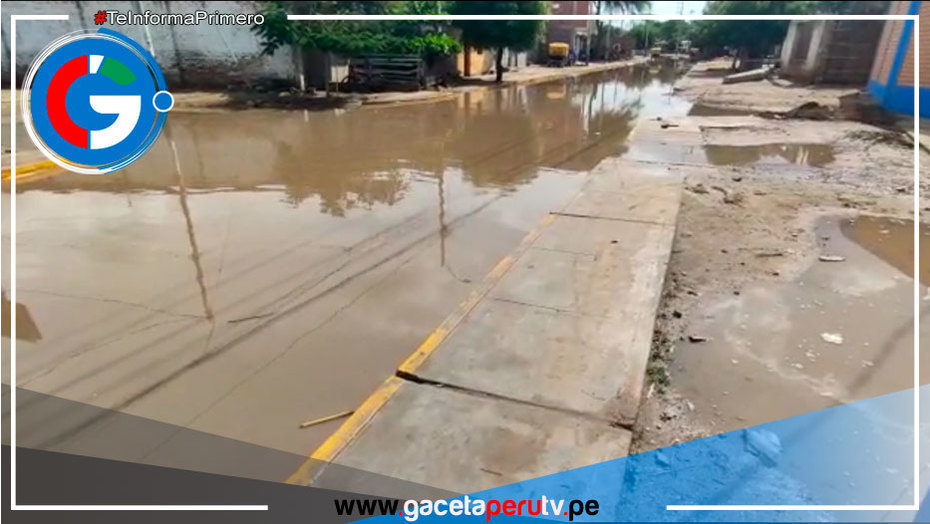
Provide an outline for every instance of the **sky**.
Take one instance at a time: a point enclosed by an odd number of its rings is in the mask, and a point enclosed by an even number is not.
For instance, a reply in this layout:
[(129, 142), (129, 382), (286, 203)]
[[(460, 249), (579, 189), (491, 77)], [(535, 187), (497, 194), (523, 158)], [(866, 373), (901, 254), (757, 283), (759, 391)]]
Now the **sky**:
[(707, 1), (652, 1), (652, 7), (651, 14), (661, 15), (688, 14), (701, 14)]

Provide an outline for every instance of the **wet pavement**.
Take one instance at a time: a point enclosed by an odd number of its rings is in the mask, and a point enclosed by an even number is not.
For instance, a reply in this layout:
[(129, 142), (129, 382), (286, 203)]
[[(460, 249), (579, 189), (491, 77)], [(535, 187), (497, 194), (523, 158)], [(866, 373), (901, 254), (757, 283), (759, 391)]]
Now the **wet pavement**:
[[(605, 157), (621, 155), (637, 119), (687, 114), (690, 104), (670, 94), (674, 71), (633, 68), (571, 80), (463, 94), (449, 101), (398, 107), (366, 107), (349, 111), (252, 111), (170, 115), (169, 126), (152, 151), (132, 167), (108, 176), (61, 175), (19, 184), (17, 198), (17, 386), (300, 454), (313, 450), (341, 421), (300, 429), (300, 422), (354, 409), (548, 212), (559, 208), (581, 187), (587, 172)], [(56, 442), (78, 439), (106, 421), (76, 421)], [(9, 327), (4, 327), (4, 367), (9, 370)], [(10, 276), (4, 259), (4, 301), (9, 297)], [(10, 241), (9, 221), (4, 221), (4, 239)], [(19, 425), (20, 434), (36, 429)], [(8, 191), (2, 205), (9, 210)]]

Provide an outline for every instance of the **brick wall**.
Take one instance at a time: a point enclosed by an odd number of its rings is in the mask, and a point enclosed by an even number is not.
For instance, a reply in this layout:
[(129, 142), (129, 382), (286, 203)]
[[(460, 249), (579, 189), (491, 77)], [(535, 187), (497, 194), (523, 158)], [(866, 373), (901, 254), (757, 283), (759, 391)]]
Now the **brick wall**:
[[(919, 86), (930, 86), (930, 51), (927, 51), (930, 43), (930, 2), (923, 1), (919, 10), (919, 14), (921, 21), (919, 30), (921, 47), (922, 52), (920, 56), (920, 71)], [(913, 33), (907, 44), (907, 52), (901, 66), (897, 80), (898, 85), (913, 85), (914, 66), (913, 45)], [(906, 4), (910, 2), (900, 2)]]
[[(904, 26), (904, 21), (886, 21), (879, 44), (870, 79), (878, 82), (883, 85), (887, 84), (888, 77), (890, 73), (898, 45)], [(910, 1), (893, 1), (888, 14), (907, 14), (910, 5)]]
[(827, 21), (828, 30), (825, 35), (825, 43), (818, 57), (818, 71), (816, 81), (824, 83), (858, 85), (865, 85), (869, 77), (875, 57), (875, 53), (884, 25), (881, 21), (864, 20)]

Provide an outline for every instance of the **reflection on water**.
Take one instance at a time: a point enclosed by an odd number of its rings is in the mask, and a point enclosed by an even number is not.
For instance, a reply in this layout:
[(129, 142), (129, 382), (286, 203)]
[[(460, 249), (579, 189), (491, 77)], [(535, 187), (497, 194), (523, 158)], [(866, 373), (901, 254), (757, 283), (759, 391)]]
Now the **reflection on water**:
[[(844, 220), (841, 225), (841, 230), (845, 236), (910, 277), (914, 276), (914, 221), (891, 218), (864, 215), (854, 219)], [(923, 249), (920, 256), (918, 277), (923, 285), (930, 285), (930, 253)], [(930, 228), (926, 224), (920, 223), (920, 239), (930, 236)]]
[(784, 143), (780, 144), (746, 145), (705, 145), (704, 149), (707, 161), (715, 165), (747, 165), (762, 162), (768, 162), (806, 165), (814, 167), (822, 167), (834, 162), (834, 155), (832, 146), (824, 144), (798, 144)]
[[(296, 111), (251, 111), (198, 114), (171, 114), (168, 126), (188, 193), (223, 191), (283, 191), (285, 203), (294, 206), (315, 198), (322, 213), (340, 217), (354, 209), (393, 204), (404, 198), (413, 183), (439, 178), (450, 170), (459, 170), (466, 181), (477, 187), (512, 189), (536, 179), (540, 167), (579, 171), (591, 170), (604, 157), (621, 154), (636, 117), (685, 113), (687, 103), (671, 95), (670, 83), (675, 80), (675, 69), (638, 67), (543, 84), (464, 93), (451, 101), (404, 106), (318, 112)], [(22, 190), (86, 190), (125, 192), (146, 190), (177, 191), (178, 179), (174, 152), (165, 135), (142, 160), (115, 175), (92, 177), (67, 174), (22, 186)]]

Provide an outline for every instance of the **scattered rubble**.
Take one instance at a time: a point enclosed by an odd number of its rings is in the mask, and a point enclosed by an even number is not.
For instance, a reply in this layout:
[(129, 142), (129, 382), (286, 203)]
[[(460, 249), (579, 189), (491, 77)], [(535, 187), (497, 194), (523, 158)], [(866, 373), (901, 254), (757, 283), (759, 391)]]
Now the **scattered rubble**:
[[(819, 384), (823, 367), (834, 358), (846, 359), (847, 353), (816, 346), (845, 344), (850, 362), (856, 369), (872, 366), (871, 353), (853, 353), (856, 334), (830, 322), (821, 327), (814, 322), (802, 345), (772, 364), (758, 360), (761, 350), (747, 345), (751, 339), (739, 325), (755, 323), (734, 318), (733, 332), (722, 336), (708, 318), (730, 304), (752, 304), (761, 300), (758, 289), (802, 286), (799, 275), (818, 267), (832, 275), (846, 270), (857, 260), (841, 248), (830, 249), (815, 226), (823, 216), (853, 216), (862, 212), (880, 215), (907, 216), (911, 211), (913, 145), (903, 134), (845, 119), (850, 117), (839, 108), (838, 97), (851, 90), (814, 86), (780, 86), (767, 81), (721, 85), (720, 76), (696, 75), (681, 82), (681, 94), (702, 105), (721, 108), (721, 117), (708, 112), (697, 115), (707, 145), (735, 146), (747, 150), (755, 146), (811, 144), (829, 148), (835, 159), (818, 166), (786, 158), (787, 148), (762, 161), (751, 158), (735, 165), (715, 166), (688, 175), (679, 216), (678, 229), (656, 327), (649, 377), (661, 376), (661, 384), (647, 386), (653, 393), (643, 404), (635, 432), (634, 451), (640, 452), (765, 421), (767, 414), (742, 412), (733, 399), (756, 398), (759, 390), (783, 392), (784, 397), (815, 404), (823, 398), (838, 399), (837, 384)], [(703, 409), (680, 409), (675, 420), (661, 420), (667, 406), (685, 406), (689, 403)], [(767, 112), (780, 114), (778, 123), (755, 116), (726, 114), (733, 109), (757, 115)], [(728, 385), (722, 389), (714, 379), (724, 362)], [(812, 316), (822, 314), (825, 306), (802, 301)], [(798, 389), (799, 380), (819, 387), (809, 394)], [(789, 321), (772, 311), (759, 311), (777, 323)], [(689, 366), (697, 361), (714, 363), (702, 371)], [(833, 326), (832, 337), (820, 338), (825, 326)], [(930, 208), (926, 188), (919, 206)], [(797, 155), (810, 155), (810, 149), (798, 148)], [(822, 268), (822, 264), (843, 262), (836, 267)], [(777, 460), (777, 454), (767, 454), (763, 460)], [(724, 199), (706, 196), (720, 191)], [(849, 260), (833, 259), (841, 254)]]
[(731, 84), (756, 81), (761, 80), (772, 74), (775, 66), (769, 65), (759, 68), (725, 76), (722, 80), (722, 84)]
[(723, 202), (727, 204), (736, 205), (740, 205), (745, 201), (745, 196), (741, 193), (737, 191), (733, 191), (721, 186), (715, 185), (711, 187), (723, 194)]
[(746, 429), (741, 433), (746, 451), (753, 455), (758, 457), (762, 463), (768, 467), (772, 467), (776, 466), (782, 452), (782, 445), (778, 436), (770, 431), (761, 429)]
[(703, 183), (698, 183), (687, 187), (688, 190), (694, 193), (699, 194), (705, 194), (709, 193), (708, 189), (704, 185)]

